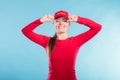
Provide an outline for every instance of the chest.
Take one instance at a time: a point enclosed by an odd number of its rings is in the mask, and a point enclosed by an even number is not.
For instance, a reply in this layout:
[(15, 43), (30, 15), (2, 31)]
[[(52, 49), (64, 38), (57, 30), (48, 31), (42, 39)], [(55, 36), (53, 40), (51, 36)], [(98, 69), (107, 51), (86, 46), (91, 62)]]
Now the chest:
[(51, 59), (54, 61), (59, 61), (57, 62), (61, 61), (66, 62), (64, 61), (68, 62), (69, 61), (70, 62), (75, 60), (77, 53), (79, 48), (75, 46), (70, 43), (67, 45), (55, 45), (51, 54)]

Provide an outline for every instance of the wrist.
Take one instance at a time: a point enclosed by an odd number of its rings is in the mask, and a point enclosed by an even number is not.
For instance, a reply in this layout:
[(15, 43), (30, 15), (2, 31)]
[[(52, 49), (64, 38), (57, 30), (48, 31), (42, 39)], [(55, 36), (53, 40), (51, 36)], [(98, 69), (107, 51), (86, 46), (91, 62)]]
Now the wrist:
[(42, 23), (44, 23), (44, 22), (40, 17), (39, 21)]
[(40, 22), (44, 23), (44, 20), (41, 18), (40, 17)]
[(82, 17), (78, 16), (77, 19), (77, 21), (75, 22), (79, 23), (80, 22), (80, 18)]

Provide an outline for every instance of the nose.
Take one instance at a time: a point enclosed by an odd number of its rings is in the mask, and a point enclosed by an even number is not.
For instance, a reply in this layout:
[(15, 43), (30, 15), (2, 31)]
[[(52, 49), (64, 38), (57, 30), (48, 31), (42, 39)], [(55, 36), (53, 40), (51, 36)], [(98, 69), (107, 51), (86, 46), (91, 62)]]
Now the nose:
[(63, 24), (63, 21), (60, 21), (59, 23), (60, 25)]

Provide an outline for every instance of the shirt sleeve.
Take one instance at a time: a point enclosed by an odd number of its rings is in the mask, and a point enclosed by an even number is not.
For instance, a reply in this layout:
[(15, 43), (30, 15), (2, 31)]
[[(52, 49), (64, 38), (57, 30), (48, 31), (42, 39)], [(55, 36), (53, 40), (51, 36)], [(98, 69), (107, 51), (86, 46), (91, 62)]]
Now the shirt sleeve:
[(82, 24), (90, 28), (89, 29), (89, 30), (80, 34), (79, 34), (76, 36), (74, 36), (74, 41), (76, 44), (76, 45), (80, 46), (87, 42), (89, 40), (97, 34), (101, 29), (101, 25), (87, 18), (85, 18), (78, 16), (78, 18), (77, 23)]
[(48, 42), (49, 38), (50, 37), (40, 34), (38, 34), (32, 31), (35, 29), (35, 28), (42, 24), (43, 23), (39, 20), (41, 19), (38, 19), (34, 21), (29, 24), (22, 29), (22, 33), (29, 39), (34, 42), (40, 45), (45, 48)]

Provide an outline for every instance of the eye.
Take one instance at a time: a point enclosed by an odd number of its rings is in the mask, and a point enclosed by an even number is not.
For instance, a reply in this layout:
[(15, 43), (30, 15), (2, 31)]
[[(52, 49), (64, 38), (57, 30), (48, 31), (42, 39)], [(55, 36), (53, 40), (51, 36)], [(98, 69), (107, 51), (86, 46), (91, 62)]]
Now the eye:
[(64, 20), (64, 22), (67, 22), (67, 20)]
[(55, 20), (55, 22), (59, 22), (59, 20)]
[(66, 19), (62, 20), (65, 22), (68, 22), (68, 20)]

